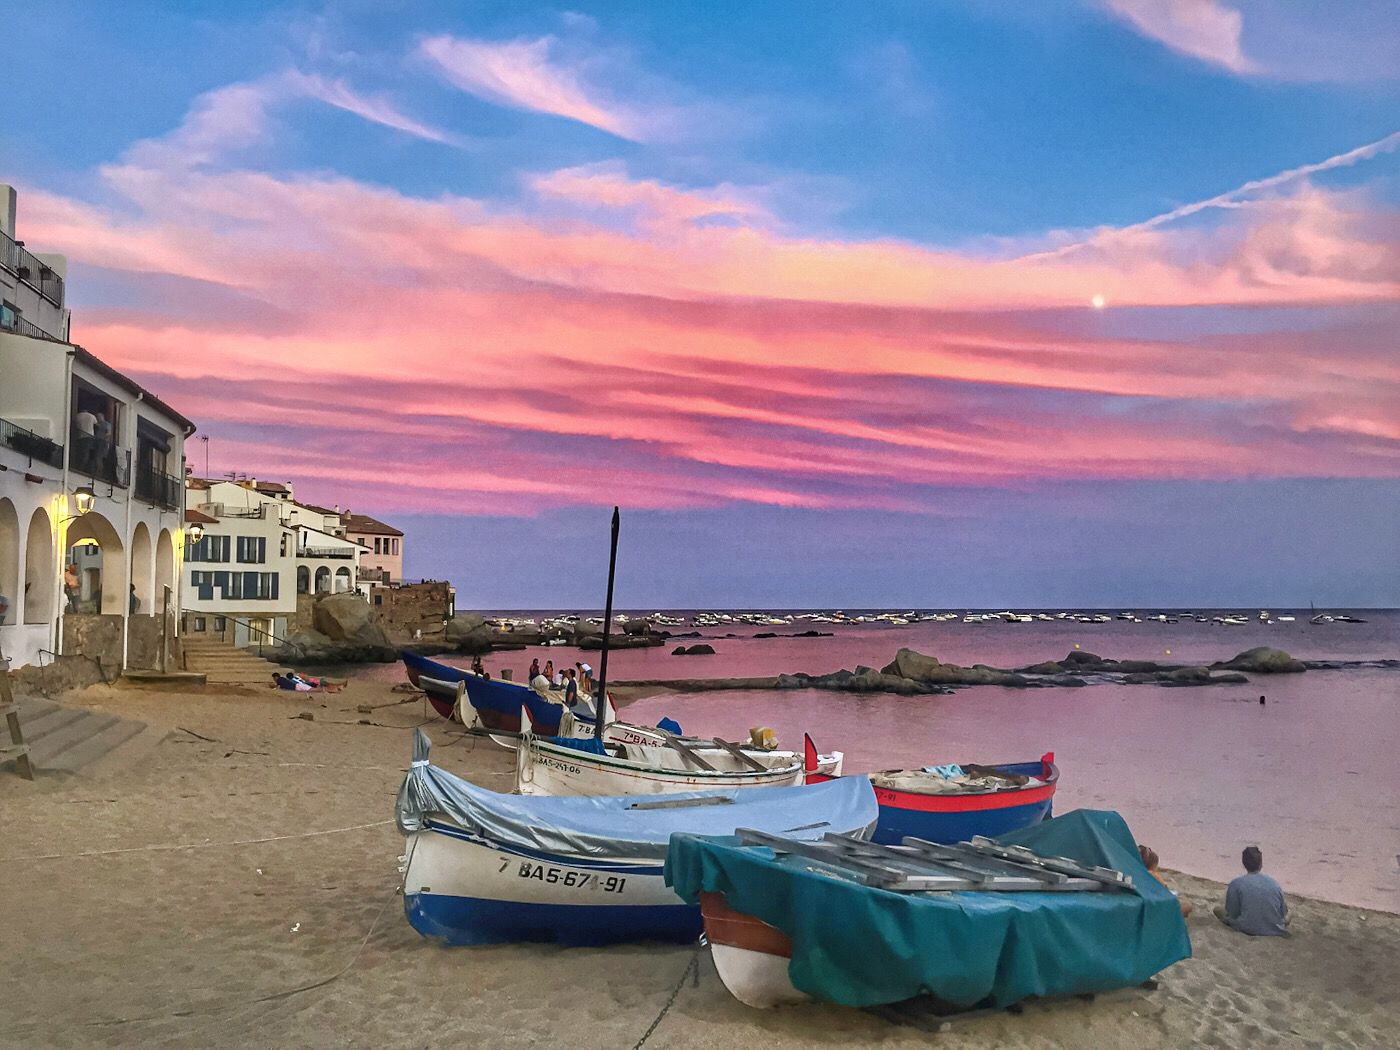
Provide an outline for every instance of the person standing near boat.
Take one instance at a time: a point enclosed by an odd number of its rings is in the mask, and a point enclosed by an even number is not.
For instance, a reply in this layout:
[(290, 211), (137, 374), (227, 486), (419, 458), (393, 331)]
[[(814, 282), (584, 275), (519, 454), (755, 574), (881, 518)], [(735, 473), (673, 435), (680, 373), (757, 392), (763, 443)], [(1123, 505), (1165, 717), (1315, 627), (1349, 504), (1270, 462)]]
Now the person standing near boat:
[(1251, 936), (1287, 936), (1289, 920), (1287, 905), (1281, 888), (1277, 881), (1262, 873), (1262, 852), (1257, 846), (1249, 846), (1242, 851), (1242, 861), (1246, 874), (1236, 877), (1228, 886), (1224, 907), (1216, 906), (1213, 911), (1217, 918), (1233, 929)]
[(565, 691), (564, 702), (567, 707), (572, 708), (576, 706), (578, 702), (578, 686), (574, 669), (566, 669), (564, 689)]
[(592, 695), (593, 691), (593, 680), (592, 676), (593, 670), (589, 664), (584, 662), (580, 662), (576, 664), (582, 684), (582, 692)]

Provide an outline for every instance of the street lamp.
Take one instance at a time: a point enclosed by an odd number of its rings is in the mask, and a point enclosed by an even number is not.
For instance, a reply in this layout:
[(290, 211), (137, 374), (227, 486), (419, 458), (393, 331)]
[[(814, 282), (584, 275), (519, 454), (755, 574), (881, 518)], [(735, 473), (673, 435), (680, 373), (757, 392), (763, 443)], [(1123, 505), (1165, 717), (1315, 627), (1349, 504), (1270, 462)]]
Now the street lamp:
[(76, 489), (74, 494), (77, 508), (79, 515), (84, 515), (91, 511), (95, 502), (95, 494), (92, 488), (88, 486), (81, 486)]
[(189, 526), (187, 532), (190, 544), (196, 544), (200, 542), (204, 534), (204, 528), (202, 524), (198, 523), (194, 523)]

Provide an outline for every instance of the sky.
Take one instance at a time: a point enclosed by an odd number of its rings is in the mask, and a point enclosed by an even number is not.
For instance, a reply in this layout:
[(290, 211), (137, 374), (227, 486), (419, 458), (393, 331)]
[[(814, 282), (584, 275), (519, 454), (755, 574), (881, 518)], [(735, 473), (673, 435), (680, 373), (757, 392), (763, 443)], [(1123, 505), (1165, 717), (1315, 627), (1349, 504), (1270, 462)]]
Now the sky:
[(1400, 606), (1400, 20), (1386, 1), (1152, 0), (614, 3), (126, 3), (119, 16), (98, 4), (0, 2), (8, 66), (0, 177), (20, 188), (20, 234), (32, 249), (67, 254), (74, 340), (147, 385), (199, 424), (192, 467), (293, 482), (300, 498), (375, 515), (405, 527), (408, 575), (453, 579), (461, 608), (601, 606), (611, 506), (623, 508), (619, 606)]

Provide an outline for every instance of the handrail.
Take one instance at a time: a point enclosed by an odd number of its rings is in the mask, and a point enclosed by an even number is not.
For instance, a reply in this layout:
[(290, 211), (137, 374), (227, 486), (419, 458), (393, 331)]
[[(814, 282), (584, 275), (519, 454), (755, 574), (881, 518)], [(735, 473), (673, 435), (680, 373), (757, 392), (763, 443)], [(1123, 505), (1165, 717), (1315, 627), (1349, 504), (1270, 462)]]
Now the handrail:
[(0, 264), (5, 266), (56, 306), (62, 307), (64, 302), (64, 279), (52, 268), (4, 231), (0, 231)]
[(200, 615), (223, 617), (226, 626), (220, 633), (221, 640), (227, 641), (228, 623), (241, 624), (249, 629), (250, 639), (255, 631), (258, 636), (257, 641), (258, 655), (263, 657), (264, 638), (269, 638), (278, 642), (279, 647), (292, 644), (285, 638), (281, 637), (270, 631), (264, 631), (261, 627), (256, 627), (248, 621), (227, 614), (215, 613), (204, 613)]
[(297, 547), (297, 558), (329, 558), (350, 559), (354, 558), (354, 551), (350, 549), (333, 547)]
[(57, 342), (67, 342), (60, 337), (46, 331), (17, 313), (0, 314), (0, 329), (6, 330), (22, 336)]
[(70, 433), (70, 446), (69, 469), (78, 474), (124, 488), (129, 487), (131, 453), (129, 449), (93, 435), (84, 433), (73, 427)]
[(177, 509), (181, 506), (183, 487), (179, 479), (147, 465), (142, 465), (137, 468), (135, 490), (137, 497), (170, 509)]
[(28, 429), (4, 419), (0, 418), (0, 443), (29, 458), (31, 463), (36, 459), (53, 467), (61, 468), (63, 464), (63, 446)]

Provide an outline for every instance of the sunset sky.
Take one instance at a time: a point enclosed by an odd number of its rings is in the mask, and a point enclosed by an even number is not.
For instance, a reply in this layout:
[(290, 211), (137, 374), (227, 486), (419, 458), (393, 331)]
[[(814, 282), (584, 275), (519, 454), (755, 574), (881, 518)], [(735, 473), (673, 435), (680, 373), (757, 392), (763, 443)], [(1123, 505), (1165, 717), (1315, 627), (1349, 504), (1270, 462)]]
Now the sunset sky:
[(524, 4), (516, 3), (159, 4), (5, 4), (6, 96), (0, 130), (0, 179), (20, 187), (20, 232), (31, 248), (68, 254), (74, 340), (159, 392), (208, 434), (210, 469), (294, 482), (299, 497), (378, 515), (408, 531), (409, 574), (452, 578), (464, 608), (601, 606), (610, 507), (624, 508), (620, 606), (1400, 605), (1400, 22), (1391, 3), (1088, 0), (1056, 2)]

